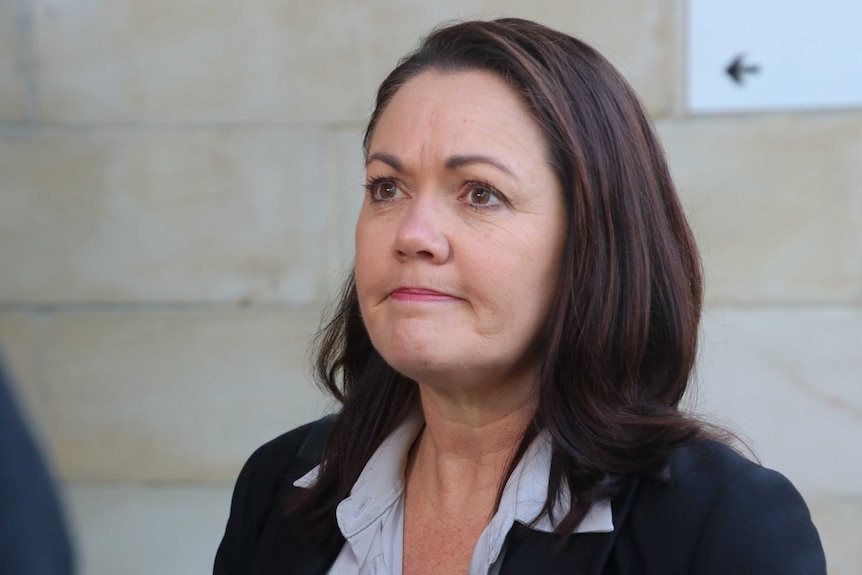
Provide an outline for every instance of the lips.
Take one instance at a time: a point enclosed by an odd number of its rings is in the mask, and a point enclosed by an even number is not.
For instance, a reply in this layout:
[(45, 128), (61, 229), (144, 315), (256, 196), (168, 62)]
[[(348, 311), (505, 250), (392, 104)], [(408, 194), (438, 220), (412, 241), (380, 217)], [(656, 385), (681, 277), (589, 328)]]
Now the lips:
[(425, 288), (413, 287), (402, 287), (393, 291), (390, 296), (391, 298), (402, 301), (425, 302), (441, 302), (458, 300), (459, 298), (448, 294)]

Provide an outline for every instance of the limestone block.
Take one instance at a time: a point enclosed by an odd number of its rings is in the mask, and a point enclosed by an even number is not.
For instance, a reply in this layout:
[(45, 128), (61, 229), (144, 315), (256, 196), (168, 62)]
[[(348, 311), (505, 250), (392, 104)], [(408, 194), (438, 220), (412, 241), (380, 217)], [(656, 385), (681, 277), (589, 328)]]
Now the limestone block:
[(713, 303), (744, 302), (850, 301), (862, 294), (862, 117), (857, 115), (837, 116), (774, 116), (763, 117), (703, 118), (662, 122), (659, 126), (680, 193), (686, 203), (705, 263), (708, 299)]
[(37, 108), (41, 120), (62, 122), (199, 121), (360, 121), (367, 118), (376, 86), (418, 39), (439, 22), (460, 18), (517, 15), (536, 18), (556, 27), (587, 37), (626, 71), (654, 114), (664, 115), (670, 107), (674, 83), (674, 8), (680, 1), (588, 0), (542, 4), (520, 0), (369, 1), (282, 2), (267, 0), (214, 4), (200, 0), (177, 3), (165, 0), (143, 2), (98, 0), (70, 3), (59, 0), (34, 0), (40, 94)]
[(536, 20), (582, 39), (597, 49), (619, 69), (635, 89), (649, 112), (655, 118), (669, 116), (673, 110), (683, 65), (681, 55), (684, 39), (680, 16), (686, 2), (678, 0), (586, 0), (538, 2), (527, 0), (485, 0), (480, 12), (487, 17), (514, 16)]
[(705, 313), (699, 367), (699, 393), (694, 396), (697, 408), (740, 431), (766, 466), (784, 472), (803, 492), (862, 495), (862, 412), (862, 357), (859, 353), (862, 336), (862, 308), (802, 308), (781, 309), (711, 308)]
[(318, 301), (327, 284), (329, 211), (325, 134), (312, 128), (262, 127), (136, 131), (120, 129), (92, 131), (47, 130), (0, 132), (0, 171), (3, 175), (3, 208), (0, 212), (0, 265), (16, 273), (0, 275), (0, 301), (25, 302), (279, 302), (301, 304)]
[(157, 573), (164, 575), (185, 575), (211, 572), (215, 553), (222, 536), (229, 511), (231, 489), (228, 485), (151, 486), (112, 484), (69, 484), (64, 491), (76, 541), (78, 557), (78, 572), (87, 575), (146, 575)]
[(43, 362), (49, 402), (50, 436), (62, 478), (74, 480), (185, 481), (234, 480), (240, 467), (256, 447), (287, 430), (323, 415), (328, 405), (312, 383), (306, 367), (305, 348), (318, 325), (319, 311), (288, 312), (273, 309), (244, 312), (189, 312), (134, 314), (61, 314), (48, 324)]
[(334, 269), (349, 270), (352, 266), (355, 254), (355, 230), (357, 219), (365, 197), (365, 176), (364, 155), (362, 149), (362, 141), (364, 125), (358, 125), (337, 130), (333, 135), (333, 152), (331, 156), (337, 159), (337, 169), (334, 178), (336, 189), (337, 214), (338, 254)]
[(31, 29), (25, 0), (7, 0), (0, 3), (0, 121), (23, 121), (27, 119), (28, 105), (28, 85), (31, 72), (30, 39)]
[(818, 529), (825, 550), (829, 575), (856, 575), (862, 571), (862, 510), (862, 498), (848, 496), (827, 498), (814, 496), (807, 498), (813, 520)]

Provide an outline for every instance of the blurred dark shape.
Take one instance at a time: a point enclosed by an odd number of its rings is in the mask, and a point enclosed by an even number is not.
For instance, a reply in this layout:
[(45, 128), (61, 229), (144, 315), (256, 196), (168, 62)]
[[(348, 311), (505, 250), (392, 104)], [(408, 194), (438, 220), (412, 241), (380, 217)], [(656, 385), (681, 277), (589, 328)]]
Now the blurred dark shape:
[(13, 396), (11, 385), (0, 360), (0, 575), (65, 575), (73, 573), (73, 560), (71, 544), (53, 480)]

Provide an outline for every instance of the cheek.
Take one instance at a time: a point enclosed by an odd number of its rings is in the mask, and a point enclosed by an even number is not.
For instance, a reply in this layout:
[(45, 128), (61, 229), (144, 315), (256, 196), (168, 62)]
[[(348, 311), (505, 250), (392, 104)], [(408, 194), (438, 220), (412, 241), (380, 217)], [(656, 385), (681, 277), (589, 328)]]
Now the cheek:
[(509, 271), (512, 275), (512, 298), (524, 311), (524, 320), (533, 324), (542, 323), (550, 309), (554, 293), (559, 281), (560, 267), (563, 249), (564, 233), (554, 222), (549, 222), (545, 233), (540, 233), (520, 244), (521, 248), (518, 252), (517, 262)]
[(516, 340), (533, 331), (542, 320), (539, 316), (547, 312), (548, 290), (552, 288), (556, 279), (550, 272), (552, 266), (547, 260), (549, 254), (541, 254), (541, 260), (535, 251), (522, 249), (524, 244), (517, 243), (512, 245), (497, 246), (492, 257), (485, 256), (473, 258), (470, 265), (464, 268), (476, 317), (475, 329), (481, 335), (487, 337), (503, 336)]
[(357, 295), (361, 313), (366, 324), (380, 317), (381, 309), (379, 305), (387, 298), (389, 291), (392, 287), (392, 265), (390, 260), (391, 256), (385, 243), (383, 230), (357, 227), (354, 273)]
[[(357, 262), (367, 252), (368, 230), (364, 214), (361, 212), (355, 228), (354, 238), (356, 258)], [(365, 208), (363, 206), (362, 210), (364, 213)]]
[(369, 303), (375, 290), (375, 284), (379, 279), (379, 275), (376, 271), (373, 259), (366, 254), (362, 254), (357, 250), (355, 265), (355, 280), (358, 299), (364, 314), (369, 307)]
[(369, 279), (374, 277), (377, 264), (375, 260), (378, 256), (379, 246), (375, 250), (374, 239), (375, 239), (363, 217), (361, 215), (356, 227), (355, 238), (355, 274), (357, 285), (357, 290), (361, 293), (366, 289)]

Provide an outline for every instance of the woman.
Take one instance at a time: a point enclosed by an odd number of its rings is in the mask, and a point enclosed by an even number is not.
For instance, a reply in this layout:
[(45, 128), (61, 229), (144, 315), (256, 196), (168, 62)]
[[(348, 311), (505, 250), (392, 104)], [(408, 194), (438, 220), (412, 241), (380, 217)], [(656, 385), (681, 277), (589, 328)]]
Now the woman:
[(367, 193), (357, 226), (355, 270), (333, 319), (320, 334), (316, 368), (324, 387), (344, 405), (337, 416), (299, 428), (258, 449), (238, 479), (226, 533), (216, 558), (216, 574), (268, 573), (452, 573), (707, 574), (826, 573), (822, 549), (803, 500), (784, 477), (749, 462), (710, 436), (706, 427), (677, 410), (695, 360), (702, 291), (699, 258), (656, 136), (633, 91), (605, 59), (577, 40), (526, 20), (460, 23), (435, 31), (382, 83), (365, 138)]

